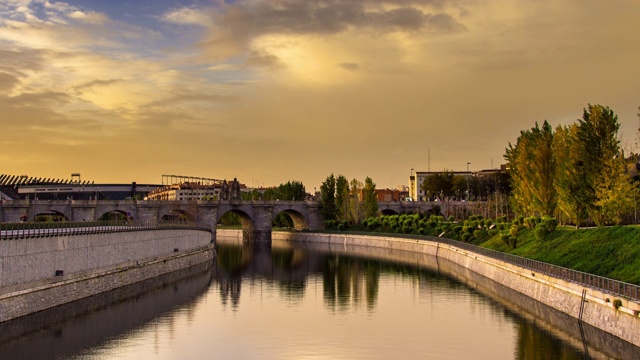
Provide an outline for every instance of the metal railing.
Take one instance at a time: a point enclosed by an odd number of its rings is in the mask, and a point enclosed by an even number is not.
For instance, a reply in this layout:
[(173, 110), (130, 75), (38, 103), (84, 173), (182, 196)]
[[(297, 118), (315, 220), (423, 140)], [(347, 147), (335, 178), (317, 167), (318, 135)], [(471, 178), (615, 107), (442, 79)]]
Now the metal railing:
[(170, 222), (144, 221), (92, 221), (90, 222), (39, 222), (17, 223), (4, 223), (0, 224), (0, 240), (9, 240), (31, 238), (80, 235), (106, 233), (141, 231), (167, 229), (198, 229), (194, 222)]
[(543, 274), (574, 283), (590, 288), (638, 302), (640, 302), (640, 286), (563, 267), (494, 250), (451, 239), (407, 234), (346, 232), (332, 232), (330, 233), (366, 235), (367, 236), (379, 236), (414, 239), (431, 241), (452, 246), (494, 259), (518, 266), (530, 270), (534, 273)]

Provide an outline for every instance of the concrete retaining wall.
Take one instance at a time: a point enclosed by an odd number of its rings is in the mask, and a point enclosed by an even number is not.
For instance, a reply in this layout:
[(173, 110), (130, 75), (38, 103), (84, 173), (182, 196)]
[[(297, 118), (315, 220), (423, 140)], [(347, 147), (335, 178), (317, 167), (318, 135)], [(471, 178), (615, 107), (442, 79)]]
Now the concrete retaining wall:
[[(8, 320), (148, 279), (210, 260), (213, 256), (210, 231), (180, 229), (128, 232), (0, 241), (0, 322)], [(56, 276), (56, 270), (63, 270), (63, 276)]]
[[(428, 254), (454, 263), (573, 317), (578, 318), (581, 306), (584, 306), (582, 318), (583, 322), (613, 335), (636, 346), (640, 346), (640, 304), (621, 298), (622, 304), (617, 310), (613, 305), (614, 300), (620, 299), (609, 294), (574, 283), (532, 272), (526, 269), (453, 246), (425, 240), (404, 239), (378, 236), (300, 233), (290, 233), (280, 232), (273, 235), (273, 240), (280, 240), (330, 244), (344, 247), (354, 245), (369, 246)], [(582, 304), (582, 290), (586, 290), (586, 302)]]

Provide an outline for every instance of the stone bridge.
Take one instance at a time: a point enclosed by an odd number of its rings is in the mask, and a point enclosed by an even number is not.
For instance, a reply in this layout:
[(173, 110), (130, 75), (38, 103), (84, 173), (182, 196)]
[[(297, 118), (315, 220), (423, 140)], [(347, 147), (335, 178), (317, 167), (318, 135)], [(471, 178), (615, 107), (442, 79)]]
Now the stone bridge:
[[(68, 200), (64, 201), (46, 200), (20, 200), (10, 201), (2, 200), (0, 204), (0, 222), (18, 222), (26, 216), (27, 221), (33, 221), (38, 214), (55, 214), (69, 221), (96, 221), (106, 214), (115, 212), (125, 215), (131, 220), (149, 223), (156, 223), (177, 218), (186, 219), (193, 222), (199, 227), (208, 228), (215, 233), (216, 226), (223, 215), (230, 211), (239, 216), (245, 235), (259, 241), (264, 240), (269, 241), (271, 237), (272, 222), (278, 214), (283, 212), (289, 215), (293, 221), (296, 230), (317, 230), (325, 227), (320, 213), (321, 203), (316, 201), (236, 201), (232, 200), (222, 201), (147, 201), (125, 200), (116, 201), (104, 200)], [(379, 212), (383, 214), (416, 213), (425, 213), (437, 206), (444, 216), (451, 215), (449, 207), (454, 207), (455, 203), (397, 202), (379, 202)]]

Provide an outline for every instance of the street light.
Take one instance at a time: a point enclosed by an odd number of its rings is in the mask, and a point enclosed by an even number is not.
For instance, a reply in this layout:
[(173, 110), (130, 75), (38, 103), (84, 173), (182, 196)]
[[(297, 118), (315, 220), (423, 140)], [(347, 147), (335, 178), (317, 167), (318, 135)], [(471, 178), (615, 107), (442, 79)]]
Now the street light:
[(470, 176), (469, 171), (469, 165), (472, 163), (468, 162), (467, 163), (467, 201), (469, 201), (470, 192), (469, 179)]

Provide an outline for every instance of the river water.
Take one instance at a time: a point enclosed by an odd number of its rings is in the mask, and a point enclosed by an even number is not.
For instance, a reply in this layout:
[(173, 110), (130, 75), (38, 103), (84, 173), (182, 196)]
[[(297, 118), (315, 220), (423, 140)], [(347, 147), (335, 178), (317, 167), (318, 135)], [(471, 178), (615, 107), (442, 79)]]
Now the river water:
[(383, 249), (318, 246), (311, 247), (277, 242), (270, 248), (244, 245), (236, 240), (219, 239), (215, 264), (208, 264), (0, 325), (0, 359), (338, 359), (579, 359), (640, 358), (637, 348), (589, 327), (582, 327), (574, 320), (454, 265), (435, 258)]

